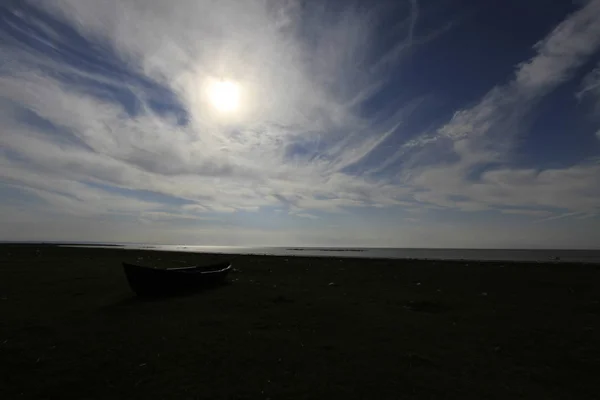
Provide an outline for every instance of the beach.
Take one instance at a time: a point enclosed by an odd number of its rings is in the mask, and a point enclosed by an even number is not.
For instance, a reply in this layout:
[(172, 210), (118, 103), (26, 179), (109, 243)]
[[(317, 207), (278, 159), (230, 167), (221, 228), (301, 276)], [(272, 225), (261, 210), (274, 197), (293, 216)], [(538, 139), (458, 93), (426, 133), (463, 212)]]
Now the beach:
[[(67, 398), (294, 399), (337, 398), (344, 399), (519, 398), (544, 399), (597, 399), (600, 367), (600, 266), (596, 264), (396, 260), (323, 257), (254, 256), (27, 245), (0, 245), (0, 398)], [(223, 286), (189, 295), (157, 299), (138, 299), (129, 289), (120, 262), (166, 267), (208, 264), (232, 259), (234, 269)]]

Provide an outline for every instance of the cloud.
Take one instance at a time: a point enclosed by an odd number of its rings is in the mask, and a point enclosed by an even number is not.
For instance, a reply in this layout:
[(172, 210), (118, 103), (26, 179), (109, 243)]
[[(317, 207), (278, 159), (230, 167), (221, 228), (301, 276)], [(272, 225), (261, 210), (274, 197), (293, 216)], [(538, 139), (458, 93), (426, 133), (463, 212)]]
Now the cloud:
[(576, 210), (580, 212), (590, 212), (599, 209), (600, 187), (600, 164), (590, 164), (561, 169), (550, 169), (539, 171), (532, 169), (498, 169), (483, 173), (478, 181), (473, 182), (464, 177), (458, 168), (430, 168), (422, 172), (414, 181), (416, 186), (425, 190), (417, 196), (420, 201), (445, 207), (465, 208), (460, 206), (466, 201), (453, 201), (452, 196), (460, 196), (484, 208), (492, 208), (505, 206), (520, 207), (542, 207), (554, 209)]
[(535, 45), (538, 54), (529, 61), (520, 65), (516, 75), (516, 83), (518, 87), (527, 92), (532, 91), (534, 92), (553, 89), (557, 83), (563, 82), (574, 70), (582, 65), (596, 50), (600, 44), (600, 1), (590, 1), (580, 10), (576, 12), (556, 27), (546, 38)]
[[(407, 148), (430, 144), (442, 139), (449, 139), (456, 141), (467, 138), (472, 141), (477, 141), (483, 136), (494, 137), (496, 144), (510, 141), (510, 135), (520, 131), (518, 127), (524, 117), (542, 96), (546, 95), (571, 76), (600, 46), (600, 1), (596, 0), (590, 2), (581, 9), (570, 16), (557, 26), (549, 35), (534, 46), (536, 55), (529, 60), (518, 65), (513, 79), (506, 84), (494, 87), (473, 107), (457, 111), (450, 122), (439, 128), (435, 134), (425, 136), (407, 143)], [(591, 77), (586, 85), (589, 90), (595, 78)]]
[[(600, 120), (600, 65), (598, 65), (582, 79), (579, 90), (576, 94), (576, 98), (581, 102), (590, 102), (593, 107), (592, 117), (596, 120)], [(595, 135), (598, 136), (598, 131)]]
[(293, 214), (296, 216), (309, 219), (318, 219), (318, 217), (314, 215), (306, 213), (295, 213), (297, 214)]
[[(516, 138), (526, 132), (529, 115), (541, 99), (572, 76), (600, 46), (600, 1), (590, 1), (582, 8), (563, 21), (545, 38), (535, 45), (536, 56), (518, 66), (514, 76), (508, 83), (493, 88), (474, 106), (456, 112), (450, 121), (432, 133), (407, 142), (397, 153), (410, 160), (404, 164), (413, 166), (404, 175), (404, 182), (418, 191), (416, 198), (424, 203), (466, 211), (505, 206), (524, 207), (544, 207), (585, 212), (598, 209), (600, 202), (599, 164), (593, 162), (553, 169), (513, 169), (509, 165)], [(451, 161), (430, 163), (432, 154), (437, 154), (434, 159)], [(462, 202), (452, 200), (454, 195), (465, 197)], [(588, 89), (594, 85), (591, 78), (586, 80)]]
[[(209, 5), (201, 1), (179, 1), (176, 7), (166, 7), (162, 2), (110, 1), (101, 5), (90, 1), (54, 1), (13, 9), (12, 22), (26, 26), (35, 45), (1, 49), (10, 56), (11, 63), (4, 66), (0, 81), (3, 103), (2, 124), (11, 132), (0, 137), (3, 149), (17, 155), (18, 160), (3, 158), (11, 170), (40, 171), (45, 180), (55, 179), (57, 183), (90, 181), (130, 190), (151, 191), (183, 199), (211, 211), (246, 210), (278, 205), (281, 196), (295, 197), (305, 209), (334, 209), (340, 206), (366, 206), (397, 203), (401, 190), (342, 171), (368, 156), (395, 131), (396, 120), (385, 123), (392, 127), (382, 136), (380, 130), (371, 130), (372, 122), (359, 115), (350, 103), (365, 94), (364, 89), (385, 82), (365, 74), (368, 64), (369, 42), (374, 24), (350, 7), (337, 19), (322, 11), (300, 21), (294, 1), (282, 7), (259, 1), (210, 3), (210, 18), (204, 11)], [(208, 109), (202, 90), (203, 82), (211, 76), (226, 76), (240, 82), (248, 100), (239, 115), (231, 121), (222, 120)], [(65, 56), (79, 48), (61, 30), (65, 25), (78, 30), (66, 31), (88, 48), (76, 62)], [(308, 48), (299, 31), (306, 28), (318, 29), (317, 42)], [(157, 96), (149, 92), (148, 87), (161, 94), (173, 93), (172, 101), (156, 106)], [(313, 150), (286, 155), (287, 149), (313, 145)], [(414, 37), (417, 14), (412, 13), (410, 35)], [(38, 123), (23, 122), (23, 114)], [(52, 51), (39, 50), (47, 43)]]
[(590, 73), (585, 76), (582, 81), (580, 90), (577, 94), (577, 97), (580, 99), (588, 94), (597, 96), (600, 95), (600, 66), (595, 67)]
[[(3, 191), (35, 200), (28, 207), (49, 233), (53, 215), (68, 216), (65, 229), (86, 231), (79, 219), (103, 221), (97, 231), (109, 232), (108, 218), (123, 218), (114, 225), (126, 233), (142, 229), (140, 224), (156, 224), (163, 232), (140, 240), (189, 237), (227, 237), (218, 225), (234, 221), (244, 225), (242, 214), (271, 215), (272, 210), (327, 225), (327, 218), (347, 219), (383, 208), (395, 214), (415, 211), (499, 212), (538, 218), (573, 212), (593, 214), (600, 203), (599, 165), (591, 161), (549, 170), (510, 166), (516, 137), (526, 131), (528, 116), (542, 98), (571, 77), (600, 46), (600, 1), (588, 1), (535, 46), (535, 56), (518, 65), (510, 82), (493, 87), (475, 106), (457, 109), (450, 121), (416, 138), (408, 121), (427, 107), (422, 95), (405, 101), (390, 99), (382, 111), (372, 112), (367, 105), (385, 89), (411, 49), (428, 43), (448, 30), (448, 22), (425, 30), (420, 22), (428, 13), (416, 0), (410, 2), (397, 22), (382, 24), (391, 13), (389, 7), (333, 7), (296, 2), (180, 0), (170, 4), (157, 0), (55, 0), (44, 2), (15, 2), (1, 10), (5, 23), (0, 30), (0, 176)], [(242, 97), (240, 112), (227, 118), (210, 108), (204, 88), (209, 80), (222, 77), (240, 82)], [(339, 242), (393, 243), (385, 234), (397, 237), (397, 230), (380, 230), (373, 226), (362, 233), (344, 234), (335, 239)], [(32, 227), (31, 216), (14, 212), (14, 205), (0, 202), (3, 218)], [(247, 226), (227, 243), (242, 242), (265, 236)], [(310, 242), (314, 231), (286, 231), (280, 239)], [(581, 97), (595, 92), (593, 73), (583, 82)], [(431, 230), (405, 236), (406, 243), (414, 243)], [(386, 46), (378, 42), (383, 24), (389, 32)]]
[(542, 217), (549, 217), (553, 215), (550, 211), (537, 210), (515, 209), (506, 209), (501, 211), (504, 214), (523, 215), (527, 216)]

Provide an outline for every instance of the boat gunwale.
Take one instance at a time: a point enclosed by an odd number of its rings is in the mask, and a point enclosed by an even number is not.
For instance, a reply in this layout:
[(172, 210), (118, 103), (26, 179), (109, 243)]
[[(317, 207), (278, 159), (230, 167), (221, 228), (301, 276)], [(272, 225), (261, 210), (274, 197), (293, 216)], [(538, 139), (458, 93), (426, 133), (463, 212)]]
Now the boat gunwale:
[(212, 270), (203, 270), (203, 268), (211, 268), (211, 265), (191, 267), (171, 268), (163, 269), (154, 267), (144, 266), (122, 262), (123, 266), (126, 268), (131, 267), (136, 268), (142, 270), (165, 273), (170, 272), (174, 273), (207, 275), (212, 274), (223, 273), (232, 269), (232, 263), (224, 263), (214, 264), (213, 266), (223, 265), (228, 264), (223, 268)]

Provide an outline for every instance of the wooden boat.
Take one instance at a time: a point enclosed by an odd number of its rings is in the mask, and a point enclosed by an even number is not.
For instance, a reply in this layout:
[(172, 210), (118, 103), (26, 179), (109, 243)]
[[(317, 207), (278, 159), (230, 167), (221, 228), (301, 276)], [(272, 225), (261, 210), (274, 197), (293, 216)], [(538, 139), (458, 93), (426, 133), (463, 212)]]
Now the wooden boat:
[(124, 270), (129, 284), (133, 291), (140, 296), (152, 296), (173, 294), (193, 291), (203, 288), (214, 286), (224, 282), (227, 275), (231, 269), (231, 263), (227, 262), (208, 266), (201, 266), (161, 269), (136, 265), (133, 264), (123, 263)]

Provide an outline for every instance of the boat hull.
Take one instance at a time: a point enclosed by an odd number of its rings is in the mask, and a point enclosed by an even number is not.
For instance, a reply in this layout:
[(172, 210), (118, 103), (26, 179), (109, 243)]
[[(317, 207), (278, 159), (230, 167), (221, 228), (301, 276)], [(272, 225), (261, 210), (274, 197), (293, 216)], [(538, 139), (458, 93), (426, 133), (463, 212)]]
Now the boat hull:
[(195, 267), (185, 268), (163, 269), (154, 268), (125, 263), (123, 263), (124, 271), (131, 289), (139, 296), (148, 296), (169, 295), (194, 291), (222, 284), (231, 269), (231, 263), (219, 264), (207, 267)]

